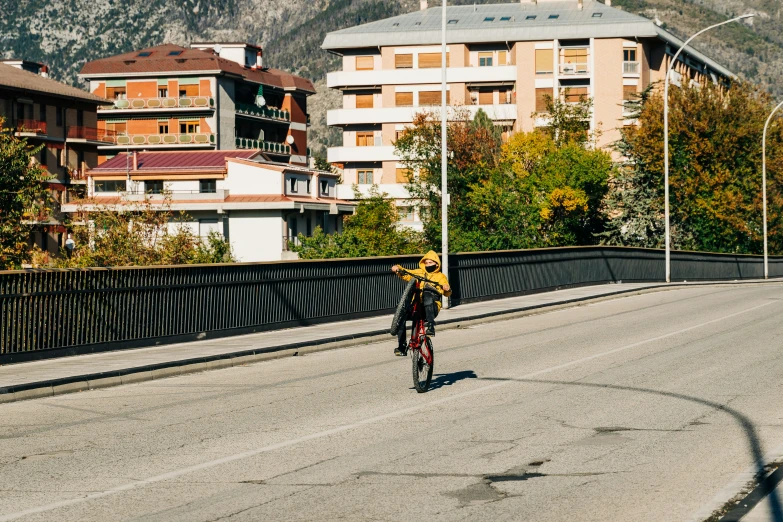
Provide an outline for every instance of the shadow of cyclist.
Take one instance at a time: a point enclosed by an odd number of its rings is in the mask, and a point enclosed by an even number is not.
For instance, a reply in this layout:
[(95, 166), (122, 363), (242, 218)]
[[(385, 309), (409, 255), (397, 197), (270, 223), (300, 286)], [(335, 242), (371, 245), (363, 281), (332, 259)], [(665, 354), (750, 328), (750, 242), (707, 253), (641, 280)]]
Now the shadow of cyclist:
[(431, 391), (440, 388), (447, 386), (450, 386), (464, 379), (476, 379), (477, 375), (471, 369), (466, 371), (461, 371), (448, 374), (435, 374), (435, 376), (431, 382), (429, 390)]

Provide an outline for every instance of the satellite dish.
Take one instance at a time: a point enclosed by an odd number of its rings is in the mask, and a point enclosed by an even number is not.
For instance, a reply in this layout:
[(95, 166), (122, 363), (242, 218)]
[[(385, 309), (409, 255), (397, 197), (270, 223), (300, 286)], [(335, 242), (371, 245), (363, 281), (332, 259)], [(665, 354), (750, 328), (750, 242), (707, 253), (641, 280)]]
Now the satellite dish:
[(295, 141), (293, 136), (292, 135), (288, 135), (286, 139), (286, 141), (289, 145), (293, 145), (294, 141)]
[(256, 104), (258, 107), (262, 107), (266, 105), (266, 101), (263, 95), (257, 95), (256, 98)]

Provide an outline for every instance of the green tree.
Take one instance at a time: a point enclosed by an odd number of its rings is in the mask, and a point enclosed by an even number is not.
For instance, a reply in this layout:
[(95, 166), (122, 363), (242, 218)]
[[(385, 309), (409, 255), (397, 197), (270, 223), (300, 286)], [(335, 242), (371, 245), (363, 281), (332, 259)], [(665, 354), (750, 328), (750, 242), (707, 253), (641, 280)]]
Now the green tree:
[(355, 189), (355, 196), (359, 201), (355, 214), (344, 219), (342, 233), (327, 234), (318, 226), (311, 237), (298, 235), (299, 245), (292, 246), (291, 250), (297, 253), (301, 259), (347, 258), (397, 255), (419, 253), (423, 251), (423, 239), (420, 233), (398, 225), (400, 215), (394, 200), (389, 198), (387, 194), (378, 191), (377, 186), (372, 186), (367, 197), (362, 198), (359, 192)]
[[(541, 130), (548, 133), (558, 147), (567, 144), (576, 143), (584, 146), (591, 142), (595, 144), (597, 138), (600, 134), (600, 129), (595, 129), (591, 137), (590, 130), (590, 124), (593, 108), (592, 98), (581, 96), (574, 102), (567, 102), (545, 94), (546, 112), (546, 117), (549, 121), (548, 125)], [(566, 89), (565, 96), (570, 96), (570, 89)], [(540, 114), (535, 113), (531, 116), (535, 118)]]
[[(50, 210), (50, 195), (45, 182), (49, 177), (48, 173), (33, 159), (35, 154), (39, 152), (40, 148), (31, 147), (24, 138), (17, 138), (11, 130), (0, 130), (0, 267), (6, 269), (17, 269), (30, 260), (31, 250), (28, 244), (33, 227), (32, 222)], [(0, 117), (0, 129), (5, 121)]]

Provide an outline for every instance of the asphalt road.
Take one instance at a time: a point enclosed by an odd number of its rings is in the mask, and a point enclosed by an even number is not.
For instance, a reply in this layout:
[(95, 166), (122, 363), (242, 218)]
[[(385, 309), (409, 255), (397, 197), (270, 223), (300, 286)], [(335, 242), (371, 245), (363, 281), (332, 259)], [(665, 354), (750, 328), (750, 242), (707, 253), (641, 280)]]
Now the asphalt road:
[[(392, 357), (393, 341), (379, 343), (121, 387), (0, 405), (0, 520), (107, 521), (410, 520), (685, 521), (716, 502), (759, 457), (783, 446), (783, 284), (691, 287), (628, 297), (529, 317), (440, 332), (435, 339), (437, 373), (432, 391), (421, 395), (412, 390), (409, 359)], [(772, 521), (783, 518), (773, 505)]]

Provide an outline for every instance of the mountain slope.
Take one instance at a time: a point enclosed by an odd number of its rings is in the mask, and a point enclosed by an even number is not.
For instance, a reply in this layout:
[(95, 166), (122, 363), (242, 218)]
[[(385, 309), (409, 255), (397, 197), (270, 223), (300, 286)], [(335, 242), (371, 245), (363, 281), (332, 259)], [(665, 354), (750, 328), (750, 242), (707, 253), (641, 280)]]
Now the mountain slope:
[[(0, 56), (22, 58), (44, 62), (51, 66), (53, 78), (79, 85), (76, 75), (85, 61), (165, 42), (184, 44), (199, 40), (247, 41), (264, 45), (266, 63), (315, 80), (319, 93), (311, 98), (310, 109), (312, 120), (311, 147), (322, 155), (325, 146), (337, 142), (338, 133), (325, 129), (326, 108), (339, 106), (339, 93), (326, 91), (325, 73), (338, 68), (338, 58), (319, 49), (326, 32), (411, 11), (419, 7), (419, 0), (181, 0), (0, 0)], [(694, 46), (745, 78), (758, 83), (776, 94), (783, 94), (783, 86), (777, 83), (783, 72), (783, 25), (780, 0), (614, 0), (614, 5), (658, 21), (681, 39), (708, 25), (745, 12), (758, 13), (751, 26), (734, 24), (701, 37)], [(495, 0), (451, 0), (448, 5), (500, 3)], [(429, 5), (439, 5), (439, 1), (431, 0)]]

